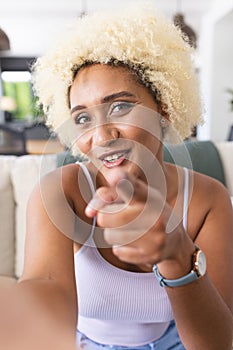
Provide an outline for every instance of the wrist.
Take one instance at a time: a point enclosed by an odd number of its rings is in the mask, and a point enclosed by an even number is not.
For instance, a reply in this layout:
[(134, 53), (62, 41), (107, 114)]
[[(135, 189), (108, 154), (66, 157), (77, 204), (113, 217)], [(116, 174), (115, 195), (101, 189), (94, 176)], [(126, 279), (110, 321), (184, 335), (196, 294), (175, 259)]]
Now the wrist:
[(188, 237), (187, 238), (189, 239), (184, 239), (180, 241), (175, 250), (175, 254), (170, 258), (162, 261), (157, 264), (159, 271), (161, 275), (168, 279), (175, 279), (183, 276), (191, 271), (192, 265), (192, 258), (193, 254), (195, 251), (195, 246), (192, 240)]
[(182, 276), (177, 278), (170, 279), (166, 278), (162, 275), (160, 273), (157, 265), (153, 265), (153, 271), (157, 280), (162, 287), (178, 287), (183, 286), (195, 281), (196, 280), (205, 275), (206, 271), (206, 259), (204, 253), (200, 250), (198, 246), (195, 245), (195, 251), (192, 255), (192, 266), (191, 271), (190, 271)]

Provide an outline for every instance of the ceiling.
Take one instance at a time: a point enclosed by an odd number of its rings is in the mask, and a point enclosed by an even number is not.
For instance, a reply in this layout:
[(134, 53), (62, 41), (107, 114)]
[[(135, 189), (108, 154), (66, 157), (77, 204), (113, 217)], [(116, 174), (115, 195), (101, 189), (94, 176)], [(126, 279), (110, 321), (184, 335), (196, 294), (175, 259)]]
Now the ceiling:
[[(96, 9), (107, 8), (113, 8), (113, 9), (119, 5), (124, 5), (132, 0), (79, 0), (42, 0), (38, 1), (32, 0), (0, 0), (1, 6), (0, 20), (4, 16), (9, 17), (16, 16), (35, 16), (39, 17), (46, 16), (61, 16), (65, 17), (67, 16), (74, 17), (79, 15), (82, 11), (91, 12), (95, 11)], [(165, 12), (169, 17), (178, 10), (180, 10), (193, 22), (198, 21), (199, 18), (211, 8), (215, 0), (154, 0), (155, 6)], [(134, 0), (133, 3), (137, 4), (137, 0)]]
[[(89, 13), (106, 8), (114, 9), (119, 6), (123, 6), (132, 1), (135, 6), (139, 0), (38, 0), (0, 0), (0, 26), (8, 35), (11, 40), (11, 48), (13, 54), (22, 52), (26, 53), (33, 52), (40, 54), (49, 44), (53, 38), (56, 38), (66, 25), (71, 22), (83, 12)], [(198, 38), (200, 31), (202, 18), (212, 7), (215, 2), (220, 1), (221, 3), (228, 0), (153, 0), (154, 6), (166, 14), (169, 19), (179, 10), (185, 15), (185, 22), (194, 29)]]

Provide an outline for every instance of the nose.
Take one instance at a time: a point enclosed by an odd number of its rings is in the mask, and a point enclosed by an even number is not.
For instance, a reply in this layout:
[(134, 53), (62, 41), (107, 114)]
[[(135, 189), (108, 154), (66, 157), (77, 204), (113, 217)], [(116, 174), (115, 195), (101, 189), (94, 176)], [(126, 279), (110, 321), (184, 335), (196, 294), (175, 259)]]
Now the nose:
[(110, 124), (97, 125), (94, 131), (93, 140), (94, 145), (97, 146), (103, 146), (110, 141), (115, 140), (113, 139), (118, 139), (120, 134), (116, 127), (114, 125)]

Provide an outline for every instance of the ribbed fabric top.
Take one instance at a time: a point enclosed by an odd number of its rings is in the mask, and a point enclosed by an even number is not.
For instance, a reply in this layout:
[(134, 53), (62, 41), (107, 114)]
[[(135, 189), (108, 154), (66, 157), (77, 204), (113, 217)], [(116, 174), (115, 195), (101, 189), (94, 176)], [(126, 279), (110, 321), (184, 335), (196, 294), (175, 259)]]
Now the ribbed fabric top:
[[(143, 273), (126, 271), (116, 267), (105, 260), (94, 245), (94, 240), (90, 237), (89, 244), (85, 244), (75, 255), (75, 267), (78, 296), (78, 310), (79, 314), (78, 325), (78, 329), (88, 337), (97, 342), (105, 344), (112, 344), (126, 346), (139, 346), (153, 341), (161, 336), (167, 328), (169, 323), (173, 318), (171, 306), (165, 289), (160, 286), (155, 277), (153, 272), (149, 273)], [(187, 176), (185, 176), (186, 179), (184, 187), (185, 192), (188, 191)], [(184, 203), (189, 196), (184, 195)], [(184, 204), (187, 212), (187, 203)], [(91, 189), (94, 185), (90, 185)]]

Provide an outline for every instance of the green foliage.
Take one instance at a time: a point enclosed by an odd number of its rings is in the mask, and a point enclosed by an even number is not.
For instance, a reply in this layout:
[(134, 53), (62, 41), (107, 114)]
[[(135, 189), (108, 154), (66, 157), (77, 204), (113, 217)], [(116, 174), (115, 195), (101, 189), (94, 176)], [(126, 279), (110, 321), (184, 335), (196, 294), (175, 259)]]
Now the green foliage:
[(34, 97), (32, 91), (30, 82), (13, 82), (3, 81), (3, 91), (5, 96), (11, 97), (15, 100), (16, 104), (16, 110), (12, 111), (12, 115), (17, 119), (30, 119), (39, 121), (43, 121), (44, 117), (44, 114), (42, 106), (38, 104), (38, 100), (37, 97)]

